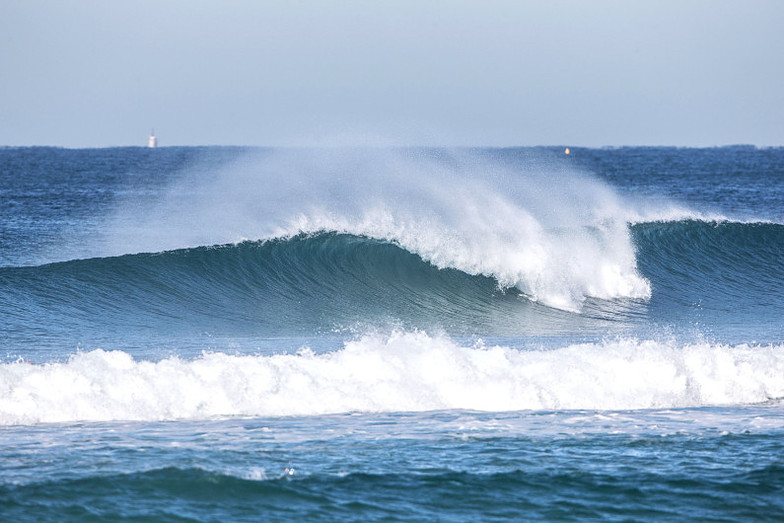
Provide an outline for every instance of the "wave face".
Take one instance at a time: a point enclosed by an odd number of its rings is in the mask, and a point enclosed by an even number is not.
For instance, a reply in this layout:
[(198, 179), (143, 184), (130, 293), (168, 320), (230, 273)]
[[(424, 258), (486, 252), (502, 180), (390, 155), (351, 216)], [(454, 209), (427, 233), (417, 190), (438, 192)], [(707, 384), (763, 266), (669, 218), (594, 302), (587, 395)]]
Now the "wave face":
[(42, 266), (0, 269), (0, 283), (10, 305), (0, 314), (12, 318), (9, 323), (39, 327), (52, 317), (57, 317), (59, 327), (67, 332), (88, 324), (116, 324), (118, 328), (162, 331), (200, 328), (224, 334), (264, 333), (270, 335), (329, 332), (335, 329), (400, 323), (404, 326), (419, 328), (451, 328), (456, 332), (516, 331), (527, 326), (533, 331), (557, 330), (557, 322), (575, 315), (535, 304), (512, 289), (504, 290), (493, 278), (471, 275), (455, 269), (440, 269), (396, 245), (374, 239), (343, 234), (327, 233), (310, 236), (167, 252), (71, 261)]
[(157, 420), (235, 416), (315, 415), (346, 412), (418, 411), (452, 409), (494, 411), (580, 409), (631, 409), (684, 407), (754, 403), (784, 398), (784, 346), (757, 347), (698, 344), (684, 346), (630, 340), (570, 346), (548, 351), (521, 351), (502, 346), (463, 346), (443, 337), (432, 337), (422, 333), (394, 333), (390, 336), (365, 336), (332, 353), (316, 354), (309, 350), (270, 356), (237, 356), (220, 353), (206, 354), (192, 362), (173, 357), (156, 362), (136, 361), (126, 352), (97, 350), (72, 356), (67, 362), (32, 365), (21, 362), (0, 365), (0, 424), (93, 420)]
[(734, 338), (779, 340), (784, 334), (784, 328), (780, 319), (784, 313), (784, 225), (770, 223), (704, 222), (685, 219), (685, 221), (639, 224), (633, 228), (641, 271), (652, 281), (653, 291), (648, 313), (650, 318), (662, 323), (672, 324), (689, 320), (707, 332), (716, 331), (735, 332)]

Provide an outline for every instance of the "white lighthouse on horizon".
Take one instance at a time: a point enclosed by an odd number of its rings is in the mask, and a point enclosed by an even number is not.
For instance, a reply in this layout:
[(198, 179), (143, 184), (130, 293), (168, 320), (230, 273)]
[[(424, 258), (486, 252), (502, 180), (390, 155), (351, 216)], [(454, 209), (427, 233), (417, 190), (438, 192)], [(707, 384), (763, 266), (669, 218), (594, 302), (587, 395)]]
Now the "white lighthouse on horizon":
[(148, 148), (156, 148), (157, 146), (157, 139), (154, 132), (153, 128), (150, 135), (148, 139), (148, 145), (147, 143)]

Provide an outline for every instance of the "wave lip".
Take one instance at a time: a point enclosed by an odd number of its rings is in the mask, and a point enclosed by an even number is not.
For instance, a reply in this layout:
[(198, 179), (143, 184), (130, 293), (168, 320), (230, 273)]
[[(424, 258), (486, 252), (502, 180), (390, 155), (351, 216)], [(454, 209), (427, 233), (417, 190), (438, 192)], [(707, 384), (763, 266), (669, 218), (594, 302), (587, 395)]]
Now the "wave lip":
[(371, 335), (349, 342), (339, 351), (317, 355), (305, 348), (294, 354), (267, 356), (239, 356), (212, 352), (190, 361), (172, 357), (157, 362), (136, 361), (126, 352), (97, 350), (73, 355), (67, 362), (34, 365), (18, 362), (0, 365), (0, 423), (7, 425), (52, 422), (135, 420), (203, 419), (224, 416), (289, 416), (352, 412), (384, 412), (459, 409), (490, 411), (545, 410), (612, 410), (689, 407), (759, 403), (784, 397), (784, 346), (753, 347), (698, 344), (679, 346), (651, 341), (623, 340), (598, 344), (581, 344), (548, 351), (524, 351), (501, 346), (462, 346), (447, 338), (416, 332), (397, 332), (387, 336)]

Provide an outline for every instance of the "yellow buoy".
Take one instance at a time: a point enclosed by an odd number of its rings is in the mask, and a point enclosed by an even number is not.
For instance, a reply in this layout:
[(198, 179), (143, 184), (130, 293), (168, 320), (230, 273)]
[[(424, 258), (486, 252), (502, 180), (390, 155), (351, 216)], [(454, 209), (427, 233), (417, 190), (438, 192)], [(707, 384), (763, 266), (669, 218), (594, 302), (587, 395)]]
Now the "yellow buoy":
[(570, 149), (567, 147), (564, 152), (567, 155), (571, 154), (570, 153)]

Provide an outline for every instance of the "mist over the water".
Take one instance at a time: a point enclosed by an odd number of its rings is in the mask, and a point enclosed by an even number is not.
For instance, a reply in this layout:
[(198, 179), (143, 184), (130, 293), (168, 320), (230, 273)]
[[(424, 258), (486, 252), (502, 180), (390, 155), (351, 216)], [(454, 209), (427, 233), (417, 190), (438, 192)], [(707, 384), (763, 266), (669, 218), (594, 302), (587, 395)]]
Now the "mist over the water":
[(638, 274), (627, 222), (629, 214), (624, 202), (606, 184), (562, 162), (537, 160), (530, 168), (511, 167), (466, 150), (350, 148), (342, 149), (284, 149), (249, 152), (227, 167), (207, 172), (183, 172), (159, 197), (151, 201), (127, 200), (115, 212), (103, 255), (114, 255), (288, 237), (325, 231), (365, 236), (395, 243), (439, 267), (494, 277), (502, 288), (516, 288), (531, 298), (561, 309), (578, 310), (586, 296), (608, 299), (621, 297), (646, 298), (651, 294), (648, 282)]

